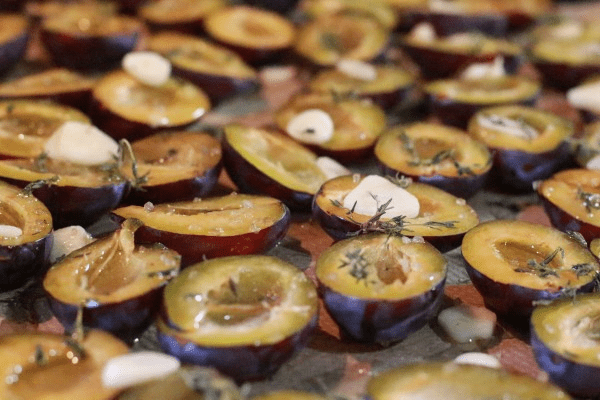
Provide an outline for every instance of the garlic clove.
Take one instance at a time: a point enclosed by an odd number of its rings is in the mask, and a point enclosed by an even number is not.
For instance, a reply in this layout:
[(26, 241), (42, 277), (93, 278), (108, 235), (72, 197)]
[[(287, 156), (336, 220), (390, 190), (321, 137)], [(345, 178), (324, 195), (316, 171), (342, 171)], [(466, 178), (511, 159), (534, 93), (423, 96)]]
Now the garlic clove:
[(131, 52), (125, 55), (122, 61), (122, 66), (125, 71), (141, 82), (150, 86), (160, 86), (167, 82), (171, 75), (171, 71), (172, 67), (170, 61), (157, 53), (148, 51), (138, 51), (134, 52)]
[(336, 65), (337, 70), (352, 78), (353, 78), (365, 81), (374, 81), (377, 77), (377, 72), (376, 68), (372, 65), (368, 63), (358, 60), (348, 59), (341, 59)]
[(477, 340), (487, 340), (492, 339), (496, 323), (496, 316), (493, 312), (482, 307), (478, 307), (465, 305), (458, 305), (442, 310), (438, 315), (438, 323), (451, 339), (459, 343), (468, 343)]
[(104, 387), (111, 388), (124, 388), (129, 387), (163, 377), (178, 370), (181, 364), (177, 358), (163, 353), (151, 351), (141, 351), (127, 354), (110, 359), (103, 368), (102, 375), (102, 382)]
[(0, 237), (7, 238), (16, 238), (22, 235), (23, 233), (22, 229), (18, 227), (10, 225), (2, 224), (0, 224)]
[(330, 140), (334, 132), (334, 123), (330, 115), (324, 111), (319, 109), (309, 109), (300, 113), (291, 119), (287, 125), (286, 130), (291, 137), (301, 142), (311, 144), (321, 144)]
[(414, 218), (419, 215), (420, 207), (419, 201), (417, 197), (383, 177), (376, 175), (369, 175), (362, 180), (356, 187), (347, 194), (343, 201), (343, 206), (357, 213), (370, 216), (374, 216), (383, 205), (389, 201), (383, 218), (392, 218), (400, 216), (404, 216), (408, 218)]
[(53, 242), (50, 255), (50, 262), (52, 263), (56, 262), (59, 258), (72, 252), (90, 243), (94, 240), (90, 234), (81, 226), (69, 226), (53, 231)]
[(494, 356), (486, 353), (476, 352), (468, 352), (457, 356), (454, 360), (455, 363), (477, 365), (492, 368), (500, 369), (501, 365), (500, 361)]

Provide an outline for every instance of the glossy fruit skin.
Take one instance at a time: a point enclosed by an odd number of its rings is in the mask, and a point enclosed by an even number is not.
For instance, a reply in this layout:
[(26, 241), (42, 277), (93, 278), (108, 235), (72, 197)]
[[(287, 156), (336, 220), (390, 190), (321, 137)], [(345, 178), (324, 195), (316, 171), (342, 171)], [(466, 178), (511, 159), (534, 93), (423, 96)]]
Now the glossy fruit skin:
[[(216, 236), (184, 234), (157, 229), (147, 226), (140, 227), (135, 234), (136, 242), (143, 243), (160, 243), (171, 249), (176, 251), (182, 256), (181, 265), (183, 267), (208, 259), (224, 256), (254, 254), (262, 253), (276, 246), (285, 236), (291, 222), (291, 214), (288, 208), (283, 217), (273, 225), (260, 231), (231, 236)], [(124, 218), (114, 214), (110, 218), (120, 223)]]
[(40, 276), (44, 274), (49, 265), (49, 258), (53, 240), (53, 235), (49, 234), (46, 236), (33, 242), (12, 246), (0, 246), (0, 292), (15, 289), (21, 286), (33, 277)]
[(570, 231), (577, 232), (583, 235), (584, 239), (589, 242), (596, 238), (600, 237), (600, 226), (595, 225), (581, 220), (562, 209), (543, 196), (541, 196), (544, 209), (550, 220), (552, 225), (553, 226), (562, 231), (566, 232)]
[(600, 73), (600, 65), (583, 64), (579, 65), (548, 61), (541, 59), (535, 59), (534, 62), (535, 67), (539, 70), (542, 75), (544, 84), (560, 90), (565, 91), (582, 83), (588, 78)]
[(264, 194), (278, 199), (285, 203), (292, 210), (306, 210), (310, 209), (313, 198), (313, 194), (305, 192), (296, 191), (289, 188), (264, 174), (241, 155), (225, 140), (222, 143), (224, 166), (229, 176), (239, 189), (244, 193), (259, 194)]
[(426, 12), (411, 12), (408, 17), (413, 25), (417, 23), (426, 21), (430, 23), (434, 26), (437, 33), (441, 36), (445, 36), (457, 33), (473, 31), (480, 32), (490, 36), (498, 37), (502, 37), (506, 35), (509, 25), (509, 21), (506, 15), (498, 14), (472, 14), (448, 13)]
[[(154, 320), (160, 308), (164, 286), (160, 286), (140, 296), (120, 302), (103, 304), (88, 304), (83, 307), (83, 326), (91, 328), (100, 329), (111, 333), (130, 345), (149, 327)], [(60, 301), (48, 293), (47, 295), (52, 312), (69, 333), (74, 331), (79, 305), (75, 304), (68, 304)]]
[(567, 164), (570, 159), (570, 152), (568, 143), (565, 141), (553, 150), (541, 153), (531, 153), (517, 150), (501, 149), (494, 149), (494, 166), (492, 170), (492, 179), (510, 190), (523, 191), (533, 191), (532, 184), (536, 181), (547, 178)]
[(11, 40), (0, 44), (0, 75), (5, 74), (21, 60), (25, 53), (29, 39), (29, 33), (25, 31)]
[(417, 296), (396, 301), (376, 300), (371, 300), (355, 298), (341, 294), (324, 285), (319, 285), (319, 291), (328, 311), (342, 329), (350, 338), (362, 342), (388, 343), (401, 340), (426, 325), (429, 320), (435, 316), (443, 300), (444, 279), (430, 290)]
[(318, 319), (316, 315), (303, 329), (274, 344), (265, 344), (253, 346), (206, 347), (172, 336), (162, 333), (160, 328), (157, 335), (158, 341), (163, 350), (185, 362), (200, 365), (212, 366), (237, 381), (241, 382), (265, 379), (277, 371), (283, 363), (290, 359), (295, 352), (306, 345), (316, 327)]

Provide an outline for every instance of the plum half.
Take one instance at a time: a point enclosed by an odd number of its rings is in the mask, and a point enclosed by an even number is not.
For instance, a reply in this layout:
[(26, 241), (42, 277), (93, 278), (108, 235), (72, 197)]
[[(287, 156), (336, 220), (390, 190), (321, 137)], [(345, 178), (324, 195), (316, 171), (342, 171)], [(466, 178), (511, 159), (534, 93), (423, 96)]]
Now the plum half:
[(137, 139), (150, 135), (160, 129), (171, 129), (184, 128), (198, 121), (210, 108), (210, 101), (208, 97), (200, 88), (188, 81), (172, 76), (165, 84), (155, 87), (146, 85), (122, 70), (117, 70), (105, 75), (98, 81), (93, 90), (90, 111), (90, 115), (96, 126), (115, 138)]
[(166, 352), (177, 357), (183, 362), (214, 367), (237, 381), (263, 379), (271, 375), (301, 347), (306, 344), (317, 322), (318, 296), (314, 284), (296, 267), (277, 258), (259, 255), (247, 255), (216, 258), (188, 267), (165, 288), (162, 314), (157, 322), (159, 343)]
[(125, 201), (136, 204), (143, 204), (149, 201), (155, 203), (190, 200), (206, 196), (216, 185), (222, 166), (221, 162), (222, 154), (219, 140), (204, 132), (190, 131), (174, 131), (157, 133), (136, 141), (131, 144), (135, 161), (135, 165), (137, 176), (133, 176), (132, 160), (126, 161), (121, 170), (128, 179), (136, 182), (126, 197)]
[(90, 122), (89, 118), (81, 112), (75, 109), (54, 103), (30, 100), (8, 100), (0, 102), (0, 158), (33, 158), (43, 154), (45, 142), (62, 124), (68, 121), (74, 121), (86, 123)]
[(179, 76), (195, 84), (203, 90), (215, 103), (229, 97), (247, 92), (258, 87), (258, 79), (256, 70), (245, 63), (237, 53), (209, 41), (195, 36), (174, 32), (161, 32), (151, 37), (148, 44), (149, 49), (165, 56), (171, 61), (174, 75)]
[(0, 363), (3, 367), (3, 378), (0, 385), (0, 399), (29, 399), (48, 400), (71, 399), (109, 400), (118, 394), (118, 389), (104, 387), (102, 383), (102, 369), (111, 358), (126, 354), (130, 350), (124, 343), (108, 333), (100, 331), (90, 331), (81, 339), (77, 340), (67, 336), (44, 333), (29, 333), (5, 335), (0, 338)]
[(240, 190), (248, 193), (265, 194), (283, 201), (287, 206), (294, 210), (309, 210), (313, 196), (327, 179), (326, 174), (316, 165), (317, 156), (311, 151), (290, 138), (269, 130), (233, 125), (225, 126), (223, 138), (223, 161), (228, 174)]
[(400, 175), (408, 176), (417, 181), (438, 187), (454, 195), (464, 198), (470, 197), (482, 188), (492, 167), (492, 156), (485, 145), (475, 140), (465, 132), (456, 128), (430, 123), (419, 122), (406, 126), (395, 127), (387, 131), (378, 139), (374, 150), (376, 158), (385, 175), (393, 176)]
[(41, 156), (37, 158), (0, 160), (0, 178), (21, 188), (27, 187), (27, 191), (43, 202), (52, 214), (54, 228), (59, 228), (71, 225), (79, 225), (86, 226), (98, 220), (102, 215), (116, 207), (121, 201), (129, 187), (129, 183), (117, 170), (116, 163), (91, 167), (53, 160)]
[[(32, 195), (22, 192), (19, 188), (0, 181), (0, 224), (4, 230), (0, 235), (0, 290), (3, 291), (17, 288), (33, 277), (43, 275), (48, 267), (50, 252), (52, 245), (52, 230), (53, 226), (51, 214), (44, 204)], [(9, 234), (12, 230), (15, 234)]]
[(290, 213), (287, 207), (279, 201), (270, 197), (239, 194), (232, 194), (226, 196), (202, 199), (203, 200), (155, 205), (151, 207), (130, 206), (117, 209), (112, 212), (121, 218), (137, 218), (145, 224), (136, 231), (136, 241), (143, 243), (160, 243), (178, 252), (182, 257), (182, 267), (210, 258), (232, 255), (240, 255), (258, 253), (268, 250), (276, 245), (285, 235), (290, 224)]
[(492, 169), (495, 179), (506, 187), (518, 190), (531, 191), (533, 182), (541, 179), (545, 179), (566, 164), (570, 157), (570, 152), (568, 141), (574, 133), (573, 123), (567, 119), (551, 113), (531, 107), (511, 105), (483, 109), (475, 114), (468, 123), (468, 133), (488, 146), (494, 154), (494, 165)]
[(193, 0), (153, 0), (147, 1), (138, 8), (138, 14), (152, 30), (173, 30), (195, 34), (203, 32), (203, 22), (208, 14), (225, 6), (227, 2), (223, 0), (205, 0), (201, 1)]
[(600, 395), (600, 362), (597, 356), (600, 350), (600, 344), (598, 340), (598, 327), (600, 316), (600, 297), (598, 293), (581, 295), (574, 298), (568, 298), (555, 301), (549, 304), (536, 307), (531, 316), (531, 343), (538, 365), (549, 374), (550, 380), (574, 396), (589, 398), (594, 398)]
[(7, 72), (21, 60), (25, 53), (29, 39), (29, 26), (27, 19), (21, 15), (13, 14), (6, 14), (2, 13), (0, 16), (0, 75)]
[[(377, 139), (383, 132), (386, 126), (386, 119), (385, 112), (379, 107), (368, 102), (350, 98), (339, 98), (330, 94), (309, 93), (296, 95), (276, 113), (275, 120), (280, 129), (289, 133), (288, 128), (291, 121), (308, 110), (319, 110), (326, 113), (333, 120), (333, 131), (330, 138), (323, 142), (304, 142), (305, 145), (317, 153), (328, 156), (342, 162), (358, 162), (370, 158), (373, 147)], [(307, 121), (307, 129), (319, 123)]]
[(570, 396), (558, 387), (552, 384), (531, 377), (527, 375), (511, 373), (505, 370), (492, 368), (476, 365), (468, 365), (451, 362), (422, 362), (389, 369), (372, 378), (369, 382), (367, 388), (368, 398), (374, 400), (418, 400), (422, 399), (435, 400), (462, 400), (466, 399), (475, 400), (502, 399), (538, 400), (569, 400)]
[(134, 242), (135, 231), (143, 224), (138, 220), (128, 219), (113, 233), (69, 254), (50, 268), (44, 277), (43, 287), (48, 296), (51, 310), (68, 332), (78, 329), (78, 312), (83, 326), (109, 331), (128, 343), (132, 343), (153, 321), (160, 307), (164, 287), (180, 270), (180, 256), (174, 251), (161, 246), (136, 246)]
[(542, 200), (545, 209), (553, 226), (562, 231), (573, 231), (581, 233), (586, 241), (591, 241), (600, 236), (600, 171), (584, 169), (571, 169), (557, 172), (551, 177), (541, 182), (537, 188), (537, 192)]
[(483, 223), (466, 233), (462, 243), (462, 253), (467, 265), (467, 271), (475, 287), (481, 294), (487, 307), (500, 314), (516, 320), (529, 317), (537, 302), (592, 291), (596, 285), (596, 277), (600, 270), (600, 265), (594, 255), (585, 247), (565, 233), (548, 226), (515, 220), (495, 220)]
[(352, 339), (365, 342), (388, 343), (401, 340), (422, 327), (435, 315), (441, 303), (446, 273), (446, 262), (442, 254), (429, 243), (406, 240), (406, 238), (379, 233), (377, 234), (361, 235), (340, 241), (324, 251), (319, 257), (316, 264), (316, 274), (319, 284), (320, 294), (328, 311), (346, 334)]
[[(435, 246), (438, 250), (445, 252), (459, 246), (464, 234), (480, 222), (476, 212), (465, 201), (431, 185), (415, 182), (400, 182), (396, 184), (402, 186), (411, 194), (417, 198), (420, 206), (419, 213), (415, 218), (387, 218), (383, 209), (383, 214), (375, 216), (361, 214), (343, 206), (344, 199), (366, 176), (355, 174), (331, 179), (324, 183), (314, 198), (313, 207), (313, 216), (328, 234), (335, 239), (342, 239), (357, 234), (369, 232), (382, 232), (398, 234), (410, 237), (420, 236)], [(375, 196), (385, 193), (371, 193)], [(380, 204), (381, 208), (386, 204)]]

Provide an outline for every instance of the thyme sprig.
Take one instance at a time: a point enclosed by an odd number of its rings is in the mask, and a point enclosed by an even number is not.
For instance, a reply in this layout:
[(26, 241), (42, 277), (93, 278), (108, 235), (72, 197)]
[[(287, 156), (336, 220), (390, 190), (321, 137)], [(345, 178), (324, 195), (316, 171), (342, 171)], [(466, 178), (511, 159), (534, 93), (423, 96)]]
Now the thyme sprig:
[(588, 213), (592, 212), (592, 210), (600, 210), (600, 194), (586, 192), (578, 186), (577, 193), (577, 198), (582, 201), (585, 208)]
[(27, 185), (20, 191), (23, 196), (32, 196), (34, 190), (39, 189), (45, 186), (50, 186), (55, 184), (60, 180), (59, 176), (54, 176), (48, 179), (42, 179), (33, 181)]
[(558, 277), (557, 271), (549, 265), (555, 258), (559, 253), (563, 259), (565, 255), (564, 249), (558, 246), (554, 251), (540, 262), (533, 259), (527, 260), (527, 266), (523, 268), (518, 268), (514, 270), (517, 272), (524, 272), (537, 274), (536, 275), (541, 278), (545, 278), (549, 276), (553, 276)]
[(133, 181), (131, 184), (133, 188), (141, 191), (146, 190), (141, 186), (148, 182), (148, 173), (140, 176), (138, 169), (138, 162), (136, 158), (132, 147), (129, 141), (125, 139), (121, 139), (119, 142), (119, 161), (118, 165), (121, 166), (125, 159), (125, 154), (129, 157), (131, 161), (131, 168), (133, 177)]
[(349, 268), (349, 274), (355, 278), (357, 282), (363, 281), (366, 287), (368, 274), (367, 268), (369, 267), (370, 263), (364, 256), (361, 248), (354, 250), (349, 252), (345, 254), (345, 258), (346, 257), (338, 268)]

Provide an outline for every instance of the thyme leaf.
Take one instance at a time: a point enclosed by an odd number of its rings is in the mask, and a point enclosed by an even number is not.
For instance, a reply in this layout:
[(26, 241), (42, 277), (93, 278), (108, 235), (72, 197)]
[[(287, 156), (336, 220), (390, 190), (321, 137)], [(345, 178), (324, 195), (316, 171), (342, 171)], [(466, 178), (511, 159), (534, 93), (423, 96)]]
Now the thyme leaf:
[(550, 266), (549, 265), (560, 252), (562, 258), (564, 258), (564, 251), (561, 247), (557, 247), (554, 251), (543, 260), (539, 262), (533, 259), (527, 260), (527, 268), (518, 268), (514, 270), (517, 272), (526, 272), (535, 274), (541, 278), (545, 278), (551, 276), (559, 277), (555, 269)]
[(582, 200), (585, 208), (588, 213), (592, 212), (592, 210), (600, 210), (600, 194), (586, 192), (579, 188), (577, 190), (577, 195), (578, 199)]
[(33, 195), (33, 191), (37, 189), (55, 184), (60, 180), (59, 176), (54, 176), (48, 179), (42, 179), (33, 181), (27, 185), (20, 191), (23, 196), (29, 196)]
[(337, 268), (349, 268), (349, 274), (355, 278), (357, 282), (363, 281), (366, 286), (367, 282), (368, 273), (367, 269), (369, 265), (369, 261), (366, 259), (362, 253), (362, 249), (361, 248), (349, 252), (345, 254), (346, 259), (342, 261), (342, 264)]

